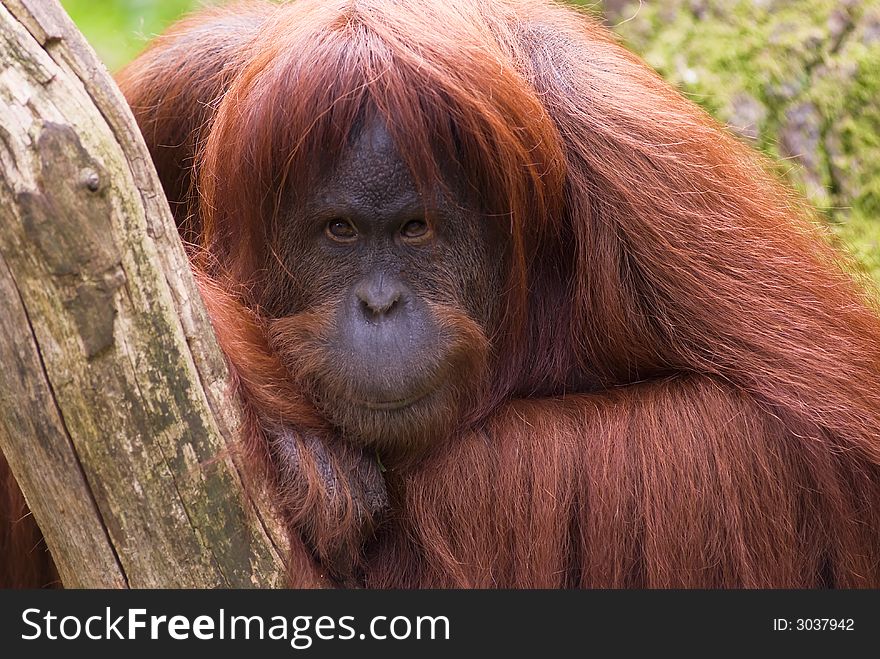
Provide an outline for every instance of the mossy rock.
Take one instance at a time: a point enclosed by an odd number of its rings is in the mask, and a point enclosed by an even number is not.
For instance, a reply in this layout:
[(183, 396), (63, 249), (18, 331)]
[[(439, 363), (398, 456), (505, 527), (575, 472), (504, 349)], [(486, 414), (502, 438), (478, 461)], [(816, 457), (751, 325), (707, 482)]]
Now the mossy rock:
[(606, 0), (606, 20), (628, 46), (697, 103), (778, 162), (785, 175), (816, 205), (865, 270), (880, 282), (880, 0), (654, 0), (632, 1)]

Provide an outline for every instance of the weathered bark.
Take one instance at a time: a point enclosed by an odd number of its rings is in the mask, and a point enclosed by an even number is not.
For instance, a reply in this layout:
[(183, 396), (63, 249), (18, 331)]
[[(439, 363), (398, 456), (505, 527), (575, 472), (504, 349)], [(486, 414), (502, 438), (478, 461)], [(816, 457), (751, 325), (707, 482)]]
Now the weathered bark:
[(279, 585), (283, 577), (283, 540), (260, 493), (243, 489), (233, 442), (238, 421), (235, 406), (229, 403), (226, 370), (153, 167), (127, 106), (108, 74), (55, 0), (0, 0), (0, 445), (45, 535), (65, 587), (230, 587)]

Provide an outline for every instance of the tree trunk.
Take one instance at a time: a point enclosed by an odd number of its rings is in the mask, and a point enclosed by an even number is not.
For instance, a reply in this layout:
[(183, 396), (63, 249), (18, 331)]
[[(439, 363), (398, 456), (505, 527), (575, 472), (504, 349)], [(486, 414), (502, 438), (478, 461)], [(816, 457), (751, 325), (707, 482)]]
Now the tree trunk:
[(152, 163), (124, 99), (102, 65), (55, 0), (0, 0), (0, 335), (0, 445), (45, 536), (66, 587), (217, 587), (278, 586), (283, 580), (284, 539), (262, 492), (243, 487), (234, 441), (238, 421), (236, 405), (229, 405), (228, 375)]

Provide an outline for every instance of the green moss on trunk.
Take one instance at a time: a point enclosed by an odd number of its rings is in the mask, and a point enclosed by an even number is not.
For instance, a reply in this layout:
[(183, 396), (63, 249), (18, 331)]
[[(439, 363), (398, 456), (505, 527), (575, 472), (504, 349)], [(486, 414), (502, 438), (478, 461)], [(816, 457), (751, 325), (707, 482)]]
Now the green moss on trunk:
[(608, 22), (630, 48), (641, 55), (669, 81), (764, 152), (779, 161), (784, 173), (823, 213), (835, 231), (866, 270), (880, 282), (880, 0), (650, 0), (642, 2), (605, 2)]

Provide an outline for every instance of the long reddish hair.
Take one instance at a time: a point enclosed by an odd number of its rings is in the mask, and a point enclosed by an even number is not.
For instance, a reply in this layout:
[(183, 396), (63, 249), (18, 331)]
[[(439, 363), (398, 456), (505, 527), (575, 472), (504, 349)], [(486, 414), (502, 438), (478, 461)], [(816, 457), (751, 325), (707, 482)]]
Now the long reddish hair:
[[(267, 346), (256, 293), (284, 196), (310, 188), (370, 117), (383, 118), (421, 186), (440, 179), (436, 162), (457, 161), (490, 220), (507, 232), (503, 322), (490, 333), (496, 367), (476, 423), (409, 472), (390, 475), (398, 512), (365, 560), (371, 585), (716, 586), (880, 585), (880, 321), (873, 291), (831, 245), (812, 213), (771, 174), (767, 163), (676, 92), (593, 20), (573, 10), (538, 0), (301, 0), (280, 6), (244, 5), (222, 58), (203, 60), (204, 101), (190, 182), (176, 201), (190, 213), (181, 224), (197, 228), (196, 264), (210, 284), (203, 289), (224, 349), (236, 368), (251, 406), (296, 424), (314, 416)], [(227, 10), (185, 23), (122, 75), (135, 109), (159, 106), (148, 82), (188, 63), (167, 44), (229, 14)]]

